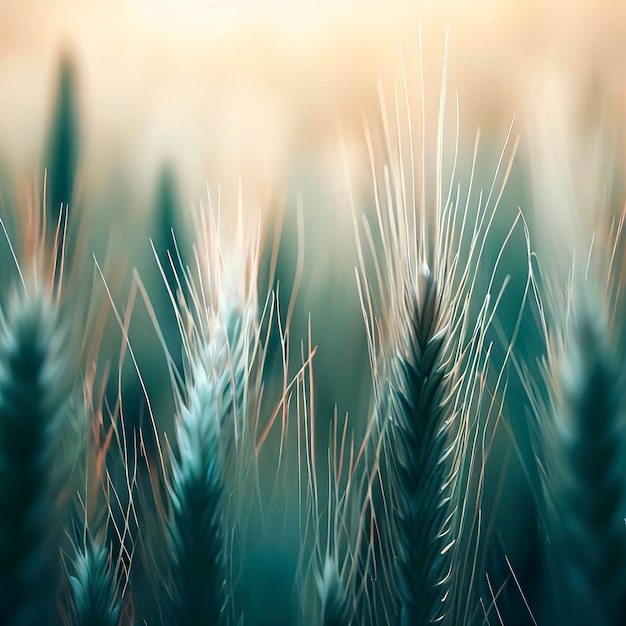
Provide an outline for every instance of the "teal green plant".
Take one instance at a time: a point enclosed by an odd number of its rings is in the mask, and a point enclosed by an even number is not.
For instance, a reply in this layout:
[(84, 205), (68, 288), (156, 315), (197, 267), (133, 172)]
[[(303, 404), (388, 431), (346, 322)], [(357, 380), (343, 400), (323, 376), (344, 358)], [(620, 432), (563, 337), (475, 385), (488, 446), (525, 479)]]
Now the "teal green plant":
[(328, 554), (324, 563), (321, 579), (318, 582), (318, 589), (322, 603), (322, 618), (321, 622), (322, 626), (347, 626), (351, 623), (348, 597), (345, 586), (338, 568), (333, 558)]
[(8, 626), (46, 624), (55, 608), (54, 599), (59, 561), (60, 499), (63, 486), (57, 482), (51, 468), (55, 466), (56, 444), (60, 429), (68, 413), (68, 373), (70, 364), (66, 350), (66, 332), (61, 324), (55, 302), (41, 291), (16, 291), (3, 313), (0, 328), (0, 621)]
[(232, 410), (233, 404), (229, 397), (230, 377), (222, 365), (221, 371), (194, 365), (194, 381), (189, 383), (188, 400), (181, 408), (176, 430), (179, 457), (173, 460), (170, 493), (172, 513), (168, 526), (171, 552), (171, 601), (169, 623), (183, 625), (222, 624), (226, 598), (226, 531), (224, 527), (223, 474), (219, 442), (223, 419)]
[(548, 385), (547, 401), (535, 401), (537, 423), (536, 444), (543, 490), (540, 504), (546, 531), (546, 554), (555, 583), (563, 624), (621, 624), (626, 617), (626, 538), (624, 534), (624, 507), (626, 503), (626, 484), (623, 467), (626, 427), (623, 391), (623, 369), (616, 358), (621, 339), (611, 329), (604, 297), (597, 294), (592, 286), (583, 283), (576, 292), (570, 292), (566, 318), (552, 320), (557, 326), (548, 337), (550, 344), (549, 359), (545, 362), (544, 379)]
[(73, 560), (73, 572), (70, 576), (72, 603), (71, 601), (71, 626), (117, 626), (120, 618), (120, 601), (116, 577), (117, 571), (112, 565), (110, 553), (102, 542), (98, 538), (87, 537), (84, 545), (76, 547), (76, 553)]
[[(196, 253), (200, 263), (206, 262), (197, 254), (210, 251), (212, 265), (204, 266), (196, 280), (188, 273), (177, 278), (177, 283), (186, 282), (190, 295), (186, 297), (179, 288), (176, 309), (184, 351), (184, 370), (181, 378), (172, 370), (178, 409), (176, 428), (176, 449), (172, 454), (168, 489), (171, 512), (167, 521), (170, 569), (166, 615), (169, 624), (193, 625), (231, 623), (233, 585), (229, 560), (232, 525), (236, 523), (236, 491), (245, 479), (246, 465), (244, 451), (250, 443), (248, 408), (260, 384), (253, 371), (253, 351), (257, 342), (256, 271), (254, 264), (257, 257), (240, 229), (232, 250), (228, 250), (215, 229), (216, 223), (211, 216), (208, 226), (204, 220)], [(202, 237), (214, 243), (212, 250)]]
[[(383, 564), (378, 563), (383, 613), (374, 619), (411, 626), (442, 623), (468, 624), (477, 612), (476, 567), (467, 572), (467, 564), (478, 561), (481, 519), (479, 515), (487, 436), (503, 392), (502, 373), (510, 354), (507, 340), (503, 370), (491, 372), (487, 333), (507, 281), (497, 279), (501, 252), (485, 267), (483, 254), (511, 166), (500, 175), (512, 129), (503, 148), (488, 194), (472, 209), (472, 188), (478, 150), (477, 135), (467, 192), (456, 179), (457, 153), (453, 156), (449, 188), (444, 183), (444, 117), (446, 86), (444, 64), (432, 194), (427, 176), (427, 166), (414, 145), (411, 104), (405, 78), (403, 99), (395, 89), (395, 118), (388, 116), (383, 86), (379, 84), (386, 162), (380, 167), (374, 133), (368, 123), (364, 126), (372, 173), (376, 231), (368, 223), (357, 234), (360, 262), (359, 288), (367, 329), (374, 388), (372, 430), (382, 488), (372, 513), (380, 539)], [(520, 221), (513, 221), (503, 247)], [(373, 258), (367, 270), (366, 243)], [(490, 379), (489, 399), (485, 393), (487, 379)], [(425, 142), (420, 153), (425, 160)]]
[[(44, 191), (45, 195), (44, 201), (45, 213), (43, 217), (49, 246), (53, 252), (55, 260), (55, 281), (60, 282), (62, 275), (61, 269), (65, 265), (75, 263), (75, 249), (78, 243), (79, 221), (73, 216), (79, 151), (79, 129), (75, 62), (71, 56), (64, 55), (60, 62), (53, 114), (50, 124), (49, 133), (44, 161), (46, 172)], [(70, 220), (70, 210), (73, 214)]]

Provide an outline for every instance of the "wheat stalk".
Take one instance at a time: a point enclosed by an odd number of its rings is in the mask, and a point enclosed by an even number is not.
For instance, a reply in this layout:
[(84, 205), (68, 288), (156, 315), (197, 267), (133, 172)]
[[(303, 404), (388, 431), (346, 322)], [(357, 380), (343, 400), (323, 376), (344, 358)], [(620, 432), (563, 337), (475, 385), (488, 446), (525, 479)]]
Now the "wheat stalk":
[(568, 573), (572, 602), (568, 604), (569, 623), (621, 624), (626, 618), (626, 566), (626, 539), (624, 532), (625, 482), (622, 468), (624, 413), (621, 375), (616, 365), (603, 311), (590, 300), (588, 305), (579, 306), (561, 378), (562, 398), (559, 409), (559, 442), (564, 459), (556, 500), (560, 505), (562, 529), (570, 564)]
[[(82, 349), (92, 356), (98, 345), (92, 314), (97, 308), (90, 306), (88, 289), (85, 302), (75, 293), (80, 272), (65, 273), (65, 234), (62, 230), (66, 216), (62, 208), (53, 233), (48, 232), (44, 180), (44, 200), (42, 205), (36, 191), (21, 208), (17, 215), (21, 224), (19, 253), (14, 249), (2, 219), (0, 223), (15, 263), (19, 282), (0, 313), (0, 622), (8, 624), (37, 624), (56, 623), (54, 593), (58, 590), (60, 551), (64, 544), (60, 526), (69, 519), (69, 504), (79, 473), (85, 473), (92, 464), (99, 465), (101, 448), (88, 446), (89, 421), (77, 402), (78, 396), (73, 392), (78, 372), (76, 366)], [(81, 460), (91, 452), (97, 452), (96, 458)], [(81, 348), (76, 329), (83, 333)]]
[(76, 547), (76, 554), (73, 561), (74, 573), (70, 577), (72, 596), (72, 613), (71, 622), (72, 626), (117, 626), (120, 615), (120, 600), (117, 588), (116, 571), (112, 566), (110, 553), (100, 540), (88, 537), (82, 547)]
[(623, 508), (626, 503), (626, 482), (623, 478), (624, 422), (623, 373), (616, 359), (615, 336), (611, 331), (604, 298), (595, 294), (590, 286), (583, 284), (579, 293), (568, 293), (569, 304), (557, 327), (549, 333), (550, 349), (544, 372), (548, 388), (547, 404), (538, 399), (534, 404), (538, 421), (537, 446), (543, 490), (541, 505), (546, 524), (548, 556), (561, 600), (562, 618), (569, 624), (621, 624), (626, 617), (626, 569), (624, 565), (626, 554)]
[(260, 383), (252, 372), (252, 351), (257, 339), (255, 271), (252, 266), (258, 260), (253, 246), (240, 229), (232, 249), (226, 247), (211, 211), (209, 222), (202, 217), (198, 230), (200, 238), (195, 251), (198, 273), (196, 278), (189, 269), (181, 276), (177, 274), (177, 300), (172, 295), (184, 350), (184, 372), (181, 377), (171, 368), (178, 408), (176, 427), (176, 450), (172, 456), (168, 489), (171, 511), (167, 524), (171, 571), (169, 576), (168, 623), (189, 625), (228, 623), (230, 619), (228, 604), (233, 592), (230, 576), (230, 542), (237, 516), (237, 505), (248, 462), (242, 454), (251, 444), (247, 408)]
[(172, 515), (168, 525), (171, 549), (172, 571), (171, 577), (172, 593), (171, 624), (220, 624), (223, 616), (226, 590), (225, 535), (223, 524), (223, 480), (219, 445), (223, 419), (233, 402), (227, 399), (229, 379), (228, 372), (195, 366), (194, 381), (189, 384), (189, 401), (182, 408), (176, 430), (179, 458), (172, 461), (172, 483), (170, 489)]
[[(624, 512), (626, 505), (626, 484), (623, 459), (625, 441), (624, 366), (623, 301), (624, 265), (624, 212), (613, 214), (615, 177), (613, 140), (602, 121), (594, 119), (587, 135), (575, 129), (574, 110), (566, 106), (566, 86), (557, 82), (546, 88), (535, 116), (542, 132), (534, 135), (531, 178), (543, 229), (544, 217), (558, 226), (559, 238), (542, 239), (543, 231), (537, 233), (542, 256), (550, 262), (548, 271), (538, 264), (534, 285), (536, 307), (545, 350), (533, 376), (525, 369), (523, 378), (530, 400), (538, 483), (537, 497), (543, 525), (545, 554), (552, 577), (563, 624), (622, 624), (626, 618), (626, 550)], [(559, 171), (559, 184), (554, 186), (546, 173)]]
[[(366, 480), (367, 476), (362, 472), (365, 444), (355, 450), (354, 433), (349, 437), (347, 415), (341, 428), (336, 415), (332, 425), (328, 455), (328, 488), (326, 512), (320, 513), (321, 493), (315, 455), (315, 422), (312, 365), (309, 361), (308, 377), (303, 373), (301, 382), (298, 420), (303, 420), (297, 431), (305, 436), (298, 442), (301, 449), (298, 457), (306, 463), (306, 470), (299, 474), (307, 483), (300, 488), (307, 496), (301, 503), (301, 562), (298, 582), (301, 587), (301, 613), (305, 623), (313, 623), (325, 626), (350, 625), (356, 621), (355, 609), (362, 590), (358, 583), (358, 565), (356, 555), (362, 550), (361, 545), (367, 542), (366, 529), (362, 522), (363, 503), (356, 500), (355, 495), (363, 490), (359, 480)], [(316, 592), (313, 597), (307, 597), (309, 574), (315, 582)], [(310, 530), (312, 533), (312, 555), (307, 551)]]
[[(447, 618), (457, 624), (469, 621), (475, 567), (466, 573), (471, 545), (478, 551), (480, 490), (471, 504), (469, 484), (475, 478), (476, 447), (495, 409), (493, 402), (483, 402), (484, 383), (489, 365), (485, 337), (504, 287), (495, 283), (499, 257), (489, 269), (492, 275), (481, 294), (477, 280), (484, 248), (511, 165), (505, 170), (499, 193), (495, 189), (511, 132), (510, 128), (488, 195), (480, 200), (475, 216), (469, 216), (473, 177), (478, 148), (477, 135), (467, 196), (463, 198), (455, 181), (456, 153), (449, 190), (444, 187), (443, 157), (446, 87), (444, 64), (435, 156), (435, 183), (432, 204), (426, 190), (426, 149), (423, 145), (421, 165), (414, 143), (408, 87), (404, 79), (405, 118), (397, 88), (394, 95), (395, 118), (388, 118), (384, 89), (379, 85), (384, 143), (388, 160), (381, 169), (377, 163), (374, 132), (366, 121), (365, 134), (370, 158), (378, 232), (365, 223), (365, 236), (374, 260), (373, 271), (367, 271), (360, 231), (356, 227), (360, 266), (359, 286), (374, 379), (374, 433), (378, 433), (380, 481), (383, 485), (380, 509), (372, 512), (381, 536), (381, 553), (387, 562), (378, 566), (377, 576), (390, 592), (391, 600), (383, 600), (386, 623), (400, 623), (404, 626), (434, 624)], [(491, 398), (500, 396), (502, 373), (494, 381)], [(375, 253), (374, 231), (380, 239), (382, 252)], [(405, 138), (401, 120), (408, 119), (408, 132)]]
[(398, 354), (392, 363), (391, 412), (395, 461), (394, 485), (400, 509), (397, 517), (399, 594), (402, 600), (402, 624), (432, 624), (443, 618), (444, 603), (449, 587), (452, 563), (450, 552), (455, 540), (453, 521), (455, 509), (452, 500), (453, 482), (456, 478), (454, 459), (455, 448), (458, 444), (451, 392), (454, 379), (452, 374), (454, 365), (448, 353), (450, 326), (442, 315), (438, 286), (428, 270), (423, 270), (417, 285), (407, 287), (406, 294), (416, 293), (417, 297), (407, 309), (406, 336), (398, 343)]
[(49, 470), (54, 466), (58, 431), (67, 413), (67, 359), (64, 345), (65, 335), (60, 324), (56, 307), (42, 291), (31, 293), (21, 292), (13, 297), (0, 322), (0, 622), (8, 625), (46, 623), (53, 608), (54, 576), (58, 559), (58, 546), (55, 542), (59, 528), (58, 499), (62, 490)]
[(318, 582), (318, 590), (322, 603), (322, 617), (321, 622), (322, 626), (348, 626), (351, 622), (349, 608), (349, 602), (345, 584), (342, 578), (336, 563), (332, 556), (328, 555), (325, 560), (321, 577)]

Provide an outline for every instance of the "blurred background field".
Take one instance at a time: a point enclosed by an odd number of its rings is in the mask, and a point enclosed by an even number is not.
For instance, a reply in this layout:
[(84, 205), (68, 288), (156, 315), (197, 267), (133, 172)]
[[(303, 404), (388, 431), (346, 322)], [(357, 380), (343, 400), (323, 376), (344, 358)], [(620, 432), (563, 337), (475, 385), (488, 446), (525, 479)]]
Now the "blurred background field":
[[(626, 6), (619, 2), (458, 2), (230, 2), (226, 1), (0, 2), (0, 190), (3, 216), (9, 223), (33, 189), (42, 190), (45, 168), (50, 208), (68, 202), (70, 229), (80, 215), (87, 253), (81, 268), (89, 278), (93, 274), (92, 254), (125, 277), (111, 283), (117, 304), (126, 302), (132, 269), (136, 267), (149, 292), (172, 351), (176, 352), (176, 328), (148, 238), (161, 254), (170, 245), (169, 228), (175, 228), (182, 252), (189, 254), (194, 235), (190, 209), (220, 195), (225, 222), (235, 216), (240, 194), (244, 215), (256, 220), (260, 208), (265, 246), (262, 267), (267, 270), (277, 221), (282, 225), (277, 269), (281, 305), (286, 312), (296, 281), (297, 297), (290, 331), (294, 364), (312, 324), (318, 443), (324, 452), (333, 415), (346, 414), (361, 437), (371, 408), (371, 375), (355, 270), (358, 261), (348, 190), (353, 192), (359, 213), (373, 214), (373, 185), (363, 127), (367, 119), (379, 158), (384, 158), (378, 80), (389, 112), (393, 113), (395, 84), (403, 93), (402, 58), (416, 127), (420, 126), (422, 78), (425, 92), (425, 153), (433, 159), (447, 29), (446, 171), (449, 178), (455, 146), (457, 92), (459, 107), (457, 179), (467, 186), (477, 128), (481, 129), (474, 194), (489, 188), (511, 123), (513, 128), (505, 162), (520, 139), (486, 255), (493, 260), (520, 209), (529, 223), (533, 244), (562, 272), (577, 246), (575, 225), (601, 210), (622, 212), (626, 56)], [(502, 427), (487, 469), (485, 515), (490, 516), (488, 566), (496, 589), (505, 584), (499, 602), (505, 624), (527, 624), (530, 618), (503, 556), (507, 555), (539, 623), (548, 603), (530, 481), (519, 455), (529, 454), (521, 387), (512, 374)], [(261, 529), (251, 523), (246, 565), (246, 624), (293, 624), (297, 617), (295, 582), (299, 549), (297, 484), (281, 487)], [(164, 433), (172, 426), (173, 405), (163, 352), (144, 306), (137, 304), (129, 334)], [(504, 337), (510, 337), (520, 310), (526, 275), (526, 243), (518, 229), (504, 253), (501, 273), (511, 278), (498, 318)], [(516, 348), (521, 359), (535, 359), (535, 319), (525, 313)], [(123, 375), (128, 414), (141, 414), (143, 401), (132, 366)], [(276, 442), (262, 455), (261, 480), (273, 494)], [(122, 339), (113, 322), (102, 347), (103, 357), (117, 359)], [(16, 279), (4, 249), (0, 277), (3, 289)], [(502, 339), (494, 335), (496, 358), (503, 358)], [(293, 449), (285, 463), (298, 462)], [(321, 471), (327, 455), (319, 453)]]

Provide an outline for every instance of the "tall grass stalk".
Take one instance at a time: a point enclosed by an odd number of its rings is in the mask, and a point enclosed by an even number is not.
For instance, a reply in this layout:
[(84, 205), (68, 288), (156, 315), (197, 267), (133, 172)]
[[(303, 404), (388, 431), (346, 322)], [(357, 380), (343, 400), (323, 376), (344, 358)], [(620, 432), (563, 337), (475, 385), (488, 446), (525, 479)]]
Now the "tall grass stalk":
[(316, 624), (322, 626), (339, 626), (359, 623), (356, 608), (364, 591), (359, 576), (357, 555), (364, 551), (363, 544), (368, 544), (367, 527), (363, 524), (365, 504), (358, 499), (369, 476), (365, 469), (365, 442), (357, 446), (346, 416), (341, 424), (336, 412), (330, 426), (326, 493), (316, 462), (316, 445), (313, 373), (312, 348), (309, 335), (309, 355), (299, 380), (297, 401), (298, 413), (298, 451), (301, 467), (299, 472), (300, 480), (301, 547), (298, 583), (300, 595), (301, 620), (305, 624)]
[(171, 583), (172, 603), (170, 608), (172, 624), (186, 624), (221, 623), (225, 608), (227, 575), (226, 570), (226, 530), (224, 526), (223, 477), (219, 442), (223, 420), (234, 404), (226, 396), (230, 383), (222, 362), (221, 372), (195, 365), (193, 382), (188, 380), (188, 398), (181, 408), (176, 430), (176, 437), (179, 457), (172, 462), (172, 480), (170, 490), (172, 512), (168, 526), (170, 541), (172, 566)]
[[(544, 553), (553, 586), (549, 599), (556, 597), (553, 619), (565, 624), (622, 624), (626, 618), (626, 549), (624, 513), (626, 505), (626, 483), (624, 472), (626, 409), (624, 390), (626, 339), (623, 328), (624, 311), (624, 201), (616, 196), (614, 139), (604, 124), (605, 120), (593, 119), (588, 133), (581, 132), (564, 84), (557, 82), (545, 86), (536, 114), (532, 159), (532, 183), (543, 230), (545, 215), (547, 228), (536, 234), (540, 253), (534, 280), (536, 312), (545, 347), (537, 367), (531, 364), (523, 373), (530, 401), (538, 482), (536, 492), (543, 530)], [(557, 228), (559, 236), (542, 239), (546, 234)], [(559, 171), (558, 186), (548, 175)]]
[(120, 618), (120, 600), (118, 590), (117, 573), (112, 564), (110, 553), (100, 539), (88, 537), (83, 546), (77, 547), (73, 562), (73, 573), (70, 577), (72, 596), (72, 603), (71, 626), (117, 626)]
[(56, 443), (68, 410), (68, 361), (65, 344), (66, 335), (60, 322), (56, 306), (44, 292), (35, 291), (15, 293), (2, 315), (0, 323), (0, 622), (8, 626), (47, 623), (54, 609), (55, 580), (59, 562), (59, 499), (63, 486), (57, 482), (51, 469), (55, 466)]
[[(82, 410), (73, 408), (81, 418), (75, 417), (73, 431), (82, 431), (80, 451), (83, 457), (80, 467), (82, 485), (76, 489), (74, 496), (75, 509), (72, 524), (76, 533), (69, 556), (65, 559), (69, 586), (69, 605), (65, 623), (69, 626), (113, 626), (130, 623), (128, 612), (132, 608), (126, 597), (137, 533), (131, 521), (137, 515), (133, 497), (136, 486), (137, 459), (125, 454), (127, 433), (119, 403), (111, 410), (105, 403), (105, 392), (110, 372), (108, 363), (101, 369), (93, 362), (84, 374)], [(93, 350), (97, 352), (98, 344), (94, 343)], [(77, 523), (77, 516), (83, 519)]]
[[(175, 449), (172, 453), (168, 489), (170, 513), (166, 522), (170, 565), (166, 615), (168, 624), (224, 624), (239, 619), (232, 604), (231, 545), (241, 494), (237, 492), (245, 482), (250, 460), (244, 453), (253, 451), (248, 409), (251, 405), (251, 397), (259, 393), (260, 383), (253, 366), (258, 337), (256, 278), (257, 253), (256, 240), (245, 234), (241, 218), (231, 247), (227, 246), (217, 218), (219, 207), (199, 212), (197, 227), (199, 239), (194, 252), (197, 272), (176, 273), (176, 294), (169, 288), (181, 334), (184, 354), (184, 368), (181, 376), (169, 359), (178, 408)], [(175, 270), (174, 257), (169, 253), (170, 266)]]
[(619, 360), (622, 345), (621, 330), (612, 328), (609, 301), (592, 284), (580, 283), (575, 290), (570, 286), (562, 313), (551, 311), (553, 319), (546, 322), (548, 353), (544, 365), (544, 378), (547, 389), (541, 393), (535, 386), (532, 401), (536, 423), (535, 439), (542, 489), (540, 503), (544, 523), (546, 556), (554, 581), (562, 624), (621, 624), (626, 618), (626, 539), (624, 535), (624, 507), (626, 503), (626, 484), (623, 461), (626, 427), (623, 390), (624, 370)]
[[(481, 190), (475, 215), (471, 206), (472, 184), (478, 149), (477, 135), (469, 184), (464, 198), (455, 180), (457, 153), (452, 163), (449, 189), (444, 187), (444, 112), (446, 101), (445, 61), (438, 120), (434, 194), (427, 194), (425, 147), (415, 148), (408, 86), (405, 79), (403, 97), (394, 91), (395, 117), (388, 115), (384, 89), (379, 85), (385, 151), (388, 159), (382, 167), (377, 163), (375, 135), (367, 121), (364, 130), (370, 158), (378, 231), (366, 224), (363, 230), (356, 228), (360, 259), (359, 284), (374, 376), (375, 431), (380, 437), (381, 506), (373, 513), (381, 532), (381, 553), (388, 563), (376, 573), (392, 599), (386, 601), (384, 621), (405, 626), (432, 624), (448, 619), (456, 625), (470, 620), (476, 559), (468, 554), (468, 544), (478, 551), (474, 535), (477, 531), (480, 492), (468, 488), (483, 467), (476, 467), (477, 447), (487, 448), (486, 423), (493, 417), (503, 380), (497, 372), (490, 390), (493, 401), (483, 399), (489, 351), (485, 339), (504, 285), (496, 282), (499, 258), (486, 270), (490, 278), (480, 291), (483, 251), (510, 167), (503, 174), (499, 193), (496, 187), (509, 138), (500, 157), (493, 182), (485, 198)], [(372, 270), (366, 270), (363, 247), (368, 242), (373, 259)]]
[(321, 626), (346, 626), (351, 623), (349, 602), (344, 582), (342, 578), (336, 563), (329, 554), (325, 560), (321, 577), (318, 583), (318, 588), (322, 604), (322, 613)]
[[(105, 310), (88, 290), (77, 296), (76, 289), (81, 277), (81, 268), (65, 272), (65, 246), (63, 209), (54, 228), (50, 234), (45, 198), (46, 181), (44, 176), (44, 201), (34, 192), (15, 215), (19, 242), (14, 246), (1, 218), (0, 225), (15, 263), (11, 282), (19, 286), (1, 294), (0, 327), (0, 621), (4, 624), (57, 624), (58, 612), (54, 594), (59, 591), (61, 552), (65, 545), (61, 526), (71, 519), (70, 503), (78, 486), (89, 482), (86, 469), (99, 464), (104, 446), (90, 446), (92, 425), (78, 399), (79, 357), (85, 352), (91, 365), (99, 344), (99, 329), (93, 317), (102, 319)], [(3, 277), (11, 277), (11, 269), (5, 266)]]
[[(61, 523), (67, 498), (64, 481), (68, 476), (66, 462), (58, 458), (71, 422), (71, 390), (76, 375), (71, 330), (65, 319), (66, 292), (63, 283), (63, 242), (59, 235), (60, 221), (52, 245), (46, 235), (45, 212), (35, 194), (19, 213), (21, 242), (17, 248), (7, 239), (15, 264), (13, 292), (4, 293), (0, 318), (0, 622), (9, 625), (46, 624), (56, 614), (54, 598), (60, 565)], [(0, 219), (0, 225), (6, 236), (4, 222)], [(9, 277), (12, 270), (5, 268)]]
[(563, 604), (568, 624), (620, 624), (626, 620), (626, 540), (624, 533), (624, 507), (626, 503), (626, 481), (624, 477), (624, 403), (621, 393), (623, 377), (617, 365), (606, 320), (606, 314), (591, 297), (577, 305), (560, 374), (561, 396), (555, 415), (557, 436), (553, 459), (561, 461), (550, 485), (555, 489), (554, 502), (558, 507), (559, 520), (554, 520), (553, 536), (562, 546), (569, 566), (566, 571), (568, 593), (563, 597), (571, 599)]
[(57, 227), (64, 245), (57, 250), (63, 254), (58, 254), (56, 260), (57, 278), (66, 254), (73, 262), (78, 238), (78, 222), (74, 219), (68, 220), (70, 206), (74, 208), (73, 201), (76, 197), (77, 169), (80, 145), (79, 112), (77, 93), (77, 76), (75, 58), (64, 54), (59, 62), (54, 108), (52, 117), (49, 124), (47, 144), (44, 159), (47, 175), (45, 211), (46, 228), (52, 242)]

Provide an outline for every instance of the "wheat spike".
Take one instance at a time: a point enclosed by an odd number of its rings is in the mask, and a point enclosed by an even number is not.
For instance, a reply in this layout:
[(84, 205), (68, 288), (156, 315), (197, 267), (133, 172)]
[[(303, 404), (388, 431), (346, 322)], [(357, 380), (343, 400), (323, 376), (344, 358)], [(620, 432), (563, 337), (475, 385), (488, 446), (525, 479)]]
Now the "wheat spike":
[[(358, 281), (373, 374), (374, 440), (381, 494), (372, 504), (373, 533), (381, 542), (371, 553), (381, 555), (375, 566), (380, 579), (375, 620), (419, 626), (448, 620), (456, 624), (469, 622), (476, 585), (476, 568), (465, 569), (477, 556), (481, 525), (479, 510), (482, 485), (472, 494), (470, 487), (478, 473), (476, 446), (492, 418), (496, 403), (483, 397), (490, 362), (486, 336), (504, 286), (496, 280), (500, 256), (482, 270), (483, 250), (489, 235), (516, 148), (514, 143), (508, 168), (501, 170), (512, 133), (511, 124), (488, 194), (472, 209), (472, 189), (479, 139), (477, 134), (469, 182), (464, 199), (456, 175), (456, 152), (451, 167), (450, 186), (446, 189), (444, 173), (444, 118), (446, 98), (446, 62), (445, 58), (433, 163), (428, 163), (426, 134), (415, 140), (409, 91), (403, 68), (405, 110), (397, 87), (394, 92), (395, 117), (389, 114), (384, 86), (378, 83), (386, 160), (382, 166), (377, 162), (376, 137), (367, 120), (364, 127), (372, 175), (377, 231), (365, 222), (363, 242), (355, 222), (360, 270)], [(503, 376), (499, 373), (489, 391), (491, 398), (501, 397)], [(365, 244), (373, 255), (371, 270), (366, 269)], [(432, 192), (426, 178), (432, 164), (435, 173)], [(491, 274), (482, 290), (478, 281)], [(413, 147), (421, 142), (421, 158)], [(518, 219), (512, 223), (509, 234), (518, 226)], [(426, 115), (421, 112), (425, 134)]]
[(8, 626), (45, 624), (53, 607), (54, 575), (58, 558), (58, 545), (54, 542), (58, 527), (57, 500), (61, 491), (50, 470), (54, 465), (58, 431), (68, 408), (66, 389), (67, 362), (63, 350), (64, 333), (60, 329), (55, 306), (41, 293), (29, 294), (24, 292), (16, 296), (11, 302), (0, 326), (0, 622)]
[(567, 624), (622, 624), (626, 618), (626, 541), (624, 519), (625, 485), (623, 465), (624, 433), (624, 411), (620, 370), (617, 365), (606, 316), (600, 301), (586, 290), (586, 300), (576, 300), (571, 326), (565, 340), (556, 375), (556, 390), (551, 416), (543, 429), (546, 446), (544, 486), (547, 499), (550, 537), (555, 551), (552, 559), (559, 587), (563, 593), (562, 609)]
[(219, 444), (222, 416), (228, 409), (228, 401), (224, 394), (229, 384), (227, 372), (207, 371), (199, 368), (189, 393), (189, 403), (182, 408), (176, 432), (180, 457), (172, 462), (172, 483), (170, 491), (172, 506), (172, 516), (169, 526), (172, 554), (172, 623), (189, 625), (206, 623), (220, 624), (225, 601), (225, 540), (222, 522), (222, 475)]
[(120, 602), (117, 591), (115, 573), (108, 550), (97, 540), (88, 538), (85, 546), (78, 549), (74, 562), (74, 573), (70, 578), (72, 594), (72, 626), (117, 626), (120, 614)]
[[(241, 474), (245, 472), (245, 462), (240, 457), (250, 378), (250, 350), (256, 313), (255, 295), (240, 281), (246, 277), (223, 265), (226, 252), (220, 248), (219, 232), (211, 230), (207, 237), (212, 236), (214, 266), (204, 268), (198, 282), (186, 275), (189, 296), (178, 293), (181, 299), (177, 311), (185, 353), (185, 368), (182, 393), (178, 394), (179, 414), (176, 427), (177, 454), (173, 457), (170, 486), (171, 516), (168, 522), (168, 532), (171, 551), (171, 606), (169, 623), (187, 626), (228, 623), (230, 615), (226, 605), (232, 594), (228, 557), (231, 526), (229, 509), (238, 496), (233, 493)], [(240, 240), (240, 258), (233, 257), (236, 263), (243, 263), (249, 252)], [(237, 298), (240, 288), (246, 295), (241, 299)], [(204, 299), (208, 293), (210, 304)], [(205, 250), (209, 254), (208, 240)]]
[(344, 583), (334, 560), (329, 554), (325, 560), (321, 579), (318, 582), (318, 589), (322, 603), (322, 618), (321, 622), (322, 626), (346, 626), (352, 622), (349, 618), (348, 599)]
[(392, 445), (395, 449), (394, 487), (399, 504), (397, 519), (399, 593), (402, 601), (402, 624), (432, 624), (442, 619), (445, 598), (450, 580), (453, 506), (451, 500), (454, 471), (453, 461), (455, 441), (452, 406), (450, 399), (451, 386), (450, 357), (447, 353), (448, 326), (440, 314), (441, 300), (434, 277), (424, 267), (417, 285), (407, 288), (407, 320), (404, 337), (392, 364)]

